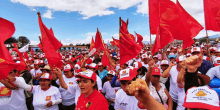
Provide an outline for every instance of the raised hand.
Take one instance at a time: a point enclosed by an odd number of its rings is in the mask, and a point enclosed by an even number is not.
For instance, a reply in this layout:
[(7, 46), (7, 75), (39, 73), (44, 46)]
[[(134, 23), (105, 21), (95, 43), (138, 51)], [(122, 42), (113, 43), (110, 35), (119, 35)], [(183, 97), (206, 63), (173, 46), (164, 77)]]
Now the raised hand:
[(200, 56), (194, 55), (195, 56), (191, 56), (186, 59), (186, 65), (188, 72), (195, 72), (196, 71), (198, 67), (200, 67), (203, 61), (203, 59), (201, 55)]
[(155, 62), (156, 61), (152, 60), (148, 63), (150, 69), (153, 69), (155, 66)]
[(140, 101), (141, 102), (142, 102), (147, 99), (150, 95), (150, 92), (148, 87), (146, 83), (143, 79), (138, 79), (140, 78), (136, 79), (136, 81), (131, 81), (133, 82), (129, 85), (128, 90), (130, 94), (136, 97), (136, 99)]

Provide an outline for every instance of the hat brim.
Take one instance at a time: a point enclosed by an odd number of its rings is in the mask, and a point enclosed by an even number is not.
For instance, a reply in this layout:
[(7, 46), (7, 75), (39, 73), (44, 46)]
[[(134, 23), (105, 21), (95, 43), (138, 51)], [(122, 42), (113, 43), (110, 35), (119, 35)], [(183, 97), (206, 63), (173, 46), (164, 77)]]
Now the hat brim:
[(219, 66), (220, 64), (214, 64), (214, 66)]
[(133, 80), (131, 79), (135, 78), (135, 76), (132, 76), (128, 77), (120, 78), (119, 81), (126, 80)]
[(81, 72), (81, 69), (77, 70), (74, 71), (77, 73)]
[(65, 71), (70, 71), (72, 69), (65, 69), (67, 70), (62, 70)]
[(91, 79), (93, 78), (80, 74), (75, 75), (76, 78), (84, 78), (93, 80), (95, 83), (94, 79)]
[(164, 65), (168, 65), (169, 67), (169, 64), (161, 64), (161, 66)]
[(187, 108), (199, 108), (213, 110), (219, 110), (220, 108), (220, 107), (215, 106), (203, 103), (193, 102), (184, 102), (183, 106)]
[(157, 75), (162, 76), (160, 73), (152, 72), (152, 75)]

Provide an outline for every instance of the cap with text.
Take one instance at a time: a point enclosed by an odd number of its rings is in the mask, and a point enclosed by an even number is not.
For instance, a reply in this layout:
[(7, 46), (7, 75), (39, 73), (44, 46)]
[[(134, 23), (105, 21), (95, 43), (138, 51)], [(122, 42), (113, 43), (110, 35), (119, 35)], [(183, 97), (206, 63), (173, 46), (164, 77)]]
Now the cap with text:
[(72, 65), (68, 64), (64, 66), (64, 70), (62, 71), (69, 71), (73, 68)]
[(52, 78), (51, 74), (47, 73), (45, 73), (41, 75), (40, 79), (47, 79), (51, 80)]
[(92, 71), (88, 70), (84, 70), (86, 71), (80, 72), (74, 76), (77, 78), (85, 78), (93, 80), (95, 83), (96, 81), (96, 74)]
[(119, 81), (124, 80), (132, 80), (135, 76), (136, 78), (136, 72), (133, 71), (135, 70), (129, 69), (124, 69), (120, 71), (119, 76)]
[(176, 62), (186, 61), (184, 60), (188, 59), (183, 55), (179, 56), (176, 60)]

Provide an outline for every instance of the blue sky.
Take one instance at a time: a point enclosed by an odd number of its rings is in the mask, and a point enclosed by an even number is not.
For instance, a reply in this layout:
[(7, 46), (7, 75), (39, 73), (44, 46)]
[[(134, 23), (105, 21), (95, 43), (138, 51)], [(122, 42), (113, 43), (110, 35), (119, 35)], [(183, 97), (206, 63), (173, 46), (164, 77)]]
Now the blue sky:
[[(129, 19), (128, 29), (133, 35), (135, 31), (140, 34), (144, 37), (144, 41), (149, 41), (149, 28), (148, 5), (148, 0), (90, 0), (26, 0), (1, 0), (0, 5), (0, 17), (7, 19), (15, 23), (16, 31), (14, 35), (15, 37), (24, 36), (28, 37), (32, 42), (32, 44), (36, 44), (39, 42), (38, 37), (40, 34), (37, 12), (41, 12), (43, 22), (48, 28), (52, 27), (55, 35), (62, 43), (67, 44), (74, 43), (72, 44), (81, 43), (89, 43), (91, 40), (91, 36), (95, 37), (96, 31), (98, 27), (102, 34), (103, 38), (107, 43), (114, 35), (114, 38), (118, 38), (119, 24), (119, 17), (121, 16), (123, 20)], [(197, 2), (193, 2), (190, 0), (180, 0), (184, 8), (204, 26), (204, 19), (202, 4), (201, 0), (193, 0)], [(201, 37), (205, 36), (205, 32), (201, 31), (197, 37)], [(212, 35), (217, 34), (213, 32), (208, 32)], [(153, 40), (155, 37), (153, 35)]]

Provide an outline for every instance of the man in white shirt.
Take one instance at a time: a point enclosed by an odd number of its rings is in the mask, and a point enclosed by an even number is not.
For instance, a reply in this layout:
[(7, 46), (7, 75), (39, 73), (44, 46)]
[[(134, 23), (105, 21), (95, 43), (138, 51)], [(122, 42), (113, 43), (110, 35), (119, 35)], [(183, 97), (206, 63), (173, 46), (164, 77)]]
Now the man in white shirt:
[(210, 81), (211, 80), (215, 77), (219, 78), (220, 80), (220, 65), (219, 67), (220, 63), (220, 57), (216, 57), (214, 60), (214, 65), (215, 67), (209, 69), (206, 75), (210, 77)]
[(138, 110), (145, 109), (140, 107), (143, 107), (140, 103), (135, 97), (136, 96), (130, 96), (128, 89), (129, 83), (130, 85), (132, 81), (136, 79), (136, 72), (135, 74), (134, 70), (130, 69), (125, 69), (120, 71), (119, 76), (120, 79), (119, 79), (121, 86), (122, 90), (121, 88), (118, 92), (117, 90), (115, 101), (115, 105), (114, 106), (115, 110)]
[(144, 66), (147, 70), (149, 66), (148, 65), (149, 61), (150, 61), (148, 56), (146, 55), (148, 54), (143, 54), (142, 57), (142, 66)]
[(35, 60), (34, 63), (34, 69), (33, 69), (29, 72), (32, 74), (33, 78), (33, 83), (41, 76), (42, 72), (43, 71), (41, 71), (39, 66), (40, 62), (39, 60)]

